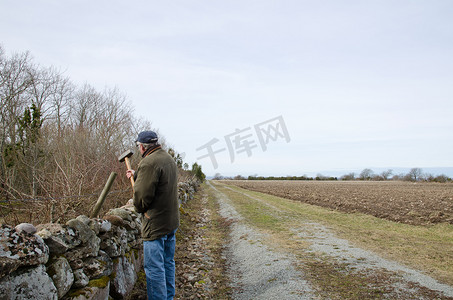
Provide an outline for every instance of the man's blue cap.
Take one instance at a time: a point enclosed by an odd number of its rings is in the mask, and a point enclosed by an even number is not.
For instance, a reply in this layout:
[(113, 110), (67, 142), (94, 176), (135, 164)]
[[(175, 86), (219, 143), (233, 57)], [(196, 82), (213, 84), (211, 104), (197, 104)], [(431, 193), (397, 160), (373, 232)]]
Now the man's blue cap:
[(138, 136), (136, 142), (147, 144), (157, 142), (158, 138), (156, 133), (153, 131), (143, 131), (138, 134)]

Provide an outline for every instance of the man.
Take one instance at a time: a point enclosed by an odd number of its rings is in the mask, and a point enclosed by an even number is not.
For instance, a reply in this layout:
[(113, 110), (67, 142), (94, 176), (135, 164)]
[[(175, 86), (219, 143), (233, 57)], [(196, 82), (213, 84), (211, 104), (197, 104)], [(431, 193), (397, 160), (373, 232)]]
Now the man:
[(179, 225), (179, 202), (177, 194), (177, 168), (174, 160), (158, 143), (158, 138), (156, 133), (152, 131), (144, 131), (139, 133), (136, 143), (142, 156), (137, 171), (131, 170), (127, 171), (127, 177), (135, 176), (133, 204), (137, 212), (142, 213), (142, 233), (144, 252), (144, 267), (146, 275), (148, 299), (173, 299), (175, 292), (175, 264), (174, 260), (175, 244), (175, 232)]

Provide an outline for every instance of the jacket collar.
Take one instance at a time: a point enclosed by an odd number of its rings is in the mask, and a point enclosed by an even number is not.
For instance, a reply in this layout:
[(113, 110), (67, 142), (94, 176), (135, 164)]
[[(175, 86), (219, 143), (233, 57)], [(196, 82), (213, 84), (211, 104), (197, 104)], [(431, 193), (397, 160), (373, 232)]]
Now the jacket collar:
[(148, 149), (142, 154), (142, 158), (145, 158), (146, 157), (157, 150), (162, 148), (161, 145), (159, 145), (159, 144), (155, 146)]

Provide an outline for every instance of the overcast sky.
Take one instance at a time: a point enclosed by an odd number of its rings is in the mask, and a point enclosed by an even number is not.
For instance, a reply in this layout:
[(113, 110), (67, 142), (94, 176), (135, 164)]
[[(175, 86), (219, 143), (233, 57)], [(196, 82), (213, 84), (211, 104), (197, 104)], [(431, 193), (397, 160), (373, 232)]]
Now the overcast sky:
[(188, 163), (199, 162), (208, 176), (218, 172), (224, 175), (301, 175), (315, 172), (352, 171), (365, 168), (410, 167), (453, 167), (453, 1), (382, 0), (376, 1), (302, 1), (246, 1), (198, 1), (184, 0), (162, 1), (82, 1), (0, 0), (0, 43), (7, 53), (30, 51), (36, 62), (44, 66), (55, 66), (79, 85), (87, 82), (101, 91), (106, 87), (118, 87), (135, 107), (135, 114), (150, 120), (179, 152), (184, 152)]

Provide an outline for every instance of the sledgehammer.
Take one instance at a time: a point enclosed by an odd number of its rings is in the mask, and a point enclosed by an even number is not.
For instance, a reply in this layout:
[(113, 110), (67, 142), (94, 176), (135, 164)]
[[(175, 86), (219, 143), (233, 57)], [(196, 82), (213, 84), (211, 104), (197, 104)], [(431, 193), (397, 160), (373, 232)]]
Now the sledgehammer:
[[(121, 162), (125, 161), (127, 168), (127, 170), (131, 170), (131, 167), (129, 159), (133, 154), (134, 153), (130, 150), (127, 150), (118, 157), (119, 162)], [(132, 186), (133, 188), (134, 186), (134, 179), (132, 175), (130, 178), (130, 179)]]

